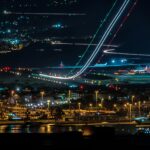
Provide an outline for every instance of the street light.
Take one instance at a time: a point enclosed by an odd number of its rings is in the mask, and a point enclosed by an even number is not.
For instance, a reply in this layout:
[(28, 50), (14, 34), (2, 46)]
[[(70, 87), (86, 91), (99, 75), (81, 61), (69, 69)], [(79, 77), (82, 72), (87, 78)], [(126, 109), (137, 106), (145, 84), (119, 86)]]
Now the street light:
[(69, 111), (71, 108), (70, 106), (71, 102), (71, 90), (68, 91), (69, 104)]
[(45, 92), (43, 91), (40, 92), (42, 100), (43, 102), (43, 99)]
[(15, 92), (13, 89), (11, 92), (11, 96), (13, 97)]
[(101, 109), (103, 107), (101, 103), (100, 102), (99, 106)]
[(103, 105), (104, 100), (103, 96), (101, 99), (101, 104)]
[(141, 101), (139, 101), (138, 104), (139, 116), (141, 116)]
[(99, 91), (95, 91), (95, 95), (96, 105), (97, 108), (97, 104), (98, 96)]
[(115, 103), (114, 105), (115, 109), (117, 106)]
[(47, 100), (48, 108), (49, 111), (50, 103), (52, 101), (49, 100)]
[(125, 109), (127, 106), (127, 104), (124, 104)]
[(78, 108), (80, 112), (81, 105), (80, 101), (78, 104)]
[(117, 108), (117, 104), (115, 104), (113, 105), (116, 110)]
[(130, 121), (131, 123), (132, 115), (132, 104), (129, 104), (129, 115)]
[(93, 104), (91, 103), (90, 102), (89, 106), (92, 111), (92, 108)]
[(135, 97), (133, 94), (131, 98), (132, 104), (133, 106), (133, 102)]
[(108, 99), (109, 100), (111, 100), (111, 96), (109, 94)]
[(14, 96), (13, 96), (15, 100), (16, 104), (17, 105), (18, 105), (19, 95), (18, 94), (14, 94)]
[(128, 103), (124, 104), (124, 109), (127, 110), (127, 116), (128, 114), (128, 104), (126, 104)]

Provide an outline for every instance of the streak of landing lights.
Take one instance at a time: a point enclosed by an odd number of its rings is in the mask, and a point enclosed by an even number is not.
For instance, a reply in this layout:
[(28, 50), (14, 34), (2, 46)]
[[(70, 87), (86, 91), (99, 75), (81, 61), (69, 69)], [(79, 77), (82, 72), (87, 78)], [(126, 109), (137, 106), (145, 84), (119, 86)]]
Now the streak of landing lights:
[[(52, 45), (68, 45), (81, 46), (86, 46), (90, 45), (93, 46), (97, 46), (98, 44), (82, 43), (70, 43), (56, 42), (52, 42)], [(119, 47), (119, 45), (107, 45), (105, 44), (102, 46), (109, 47), (107, 46), (115, 48)]]
[(40, 13), (26, 12), (13, 12), (5, 10), (3, 12), (4, 15), (39, 15), (54, 16), (86, 16), (86, 13), (42, 13), (38, 12)]
[[(110, 46), (111, 44), (116, 37), (119, 32), (127, 20), (131, 14), (136, 5), (137, 5), (138, 1), (139, 0), (136, 0), (130, 9), (126, 16), (125, 16), (123, 20), (117, 29), (112, 38), (109, 42)], [(107, 48), (109, 48), (108, 46)]]
[[(113, 41), (114, 40), (121, 29), (131, 14), (135, 6), (137, 5), (138, 1), (139, 0), (135, 0), (135, 1), (130, 9), (127, 14), (124, 18), (120, 25), (119, 26), (111, 39), (108, 44), (109, 45), (111, 45)], [(104, 55), (103, 55), (98, 59), (97, 63), (101, 63), (100, 62), (102, 59)], [(107, 49), (111, 48), (108, 46)], [(91, 69), (91, 71), (92, 71), (92, 70)]]
[[(57, 84), (68, 86), (68, 83), (66, 82), (59, 81), (55, 80), (51, 80), (46, 78), (43, 78), (39, 76), (35, 76), (33, 74), (32, 77), (33, 79), (37, 79), (38, 80), (51, 82)], [(31, 77), (31, 76), (29, 77), (30, 79)]]
[[(64, 86), (69, 86), (69, 83), (60, 81), (54, 79), (52, 80), (45, 78), (43, 78), (39, 76), (32, 76), (33, 79), (37, 79), (38, 80), (51, 82), (55, 84), (66, 85)], [(83, 83), (84, 81), (84, 84), (91, 85), (101, 85), (102, 83), (102, 81), (96, 80), (92, 80), (79, 78), (79, 79), (76, 80), (76, 82)], [(73, 81), (75, 81), (74, 79)]]
[(74, 75), (65, 77), (60, 76), (60, 77), (51, 76), (43, 74), (39, 74), (40, 76), (45, 77), (51, 78), (53, 79), (57, 79), (68, 80), (73, 79), (78, 77), (86, 71), (86, 70), (90, 65), (94, 59), (95, 58), (102, 47), (107, 38), (114, 27), (121, 16), (124, 12), (128, 5), (130, 1), (131, 0), (125, 0), (121, 6), (119, 10), (115, 16), (112, 20), (108, 27), (104, 33), (101, 39), (93, 52), (88, 60), (87, 60), (82, 69), (81, 69), (76, 73)]
[(104, 50), (103, 53), (105, 54), (109, 54), (120, 55), (133, 56), (139, 56), (146, 57), (150, 57), (150, 54), (143, 54), (129, 53), (124, 53), (118, 52), (114, 52), (115, 49), (106, 49), (108, 50)]
[[(94, 35), (94, 36), (90, 42), (90, 44), (89, 44), (84, 52), (80, 58), (75, 65), (76, 66), (78, 66), (82, 60), (84, 56), (85, 56), (89, 49), (91, 45), (94, 41), (98, 34), (100, 30), (103, 26), (105, 22), (106, 22), (110, 15), (112, 11), (116, 5), (118, 1), (119, 0), (116, 0), (113, 4), (111, 8), (106, 15), (103, 20), (100, 24)], [(74, 70), (75, 69), (71, 70), (68, 74), (69, 76)]]

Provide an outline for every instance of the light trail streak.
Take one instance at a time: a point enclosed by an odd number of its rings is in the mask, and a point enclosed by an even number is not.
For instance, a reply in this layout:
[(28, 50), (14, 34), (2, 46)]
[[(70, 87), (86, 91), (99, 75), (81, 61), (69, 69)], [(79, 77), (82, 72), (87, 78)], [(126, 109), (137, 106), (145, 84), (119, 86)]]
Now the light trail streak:
[(86, 16), (86, 14), (84, 13), (42, 13), (38, 12), (40, 13), (25, 12), (16, 12), (6, 11), (7, 10), (3, 11), (3, 14), (6, 15), (40, 15), (53, 16)]
[[(128, 13), (127, 12), (127, 17), (126, 15), (118, 28), (110, 41), (108, 45), (112, 45), (111, 44), (121, 29), (125, 23), (132, 12), (134, 8), (137, 4), (138, 0), (136, 0), (133, 5), (130, 9)], [(108, 48), (109, 48), (109, 47), (108, 46)]]
[[(92, 47), (92, 44), (100, 30), (103, 26), (104, 24), (107, 20), (110, 15), (118, 0), (116, 0), (111, 8), (104, 18), (104, 19), (100, 25), (95, 33), (93, 38), (88, 46), (85, 51), (82, 55), (82, 56), (79, 60), (75, 65), (78, 66), (82, 60), (84, 56), (85, 56), (88, 51), (90, 47), (91, 45)], [(72, 73), (75, 69), (72, 70), (68, 73), (68, 75)]]
[(12, 52), (10, 50), (4, 51), (6, 50), (2, 51), (4, 50), (0, 51), (0, 54), (6, 54)]
[(127, 7), (130, 1), (131, 0), (124, 0), (124, 1), (119, 10), (113, 19), (104, 33), (102, 37), (97, 46), (90, 57), (86, 62), (84, 65), (78, 72), (71, 76), (65, 77), (60, 76), (60, 77), (46, 75), (44, 74), (39, 74), (40, 76), (47, 77), (55, 79), (62, 79), (64, 80), (73, 79), (79, 76), (83, 73), (85, 72), (85, 71), (90, 65), (98, 53), (102, 47), (102, 46), (106, 40), (109, 35), (109, 34), (112, 30), (119, 19)]
[[(52, 42), (52, 45), (69, 45), (73, 46), (71, 45), (76, 46), (87, 46), (88, 45), (93, 46), (97, 46), (97, 44), (83, 43), (74, 43), (60, 42)], [(107, 47), (111, 47), (116, 48), (120, 46), (118, 45), (109, 45), (105, 44), (102, 46)]]
[(108, 50), (104, 50), (103, 53), (106, 54), (111, 54), (120, 55), (133, 56), (139, 56), (146, 57), (150, 57), (150, 54), (143, 54), (129, 53), (124, 53), (118, 52), (114, 52), (115, 49), (106, 49)]
[[(135, 0), (135, 1), (130, 9), (127, 14), (127, 16), (125, 16), (123, 20), (116, 31), (111, 40), (109, 41), (108, 45), (110, 45), (111, 45), (113, 41), (116, 37), (119, 32), (125, 23), (132, 12), (135, 6), (137, 5), (138, 1), (139, 0)], [(104, 55), (102, 55), (97, 62), (97, 63), (101, 63), (100, 62)], [(111, 48), (108, 46), (107, 49)]]

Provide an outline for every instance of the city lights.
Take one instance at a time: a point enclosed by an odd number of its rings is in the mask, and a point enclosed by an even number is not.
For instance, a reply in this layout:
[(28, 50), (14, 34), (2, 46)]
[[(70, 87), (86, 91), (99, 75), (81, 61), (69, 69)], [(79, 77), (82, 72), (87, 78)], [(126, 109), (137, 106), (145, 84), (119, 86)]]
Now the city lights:
[(26, 145), (31, 146), (47, 146), (50, 150), (51, 148), (62, 149), (71, 148), (81, 149), (101, 147), (107, 148), (107, 146), (121, 148), (127, 146), (128, 148), (134, 145), (139, 146), (150, 145), (149, 139), (150, 131), (150, 67), (149, 40), (150, 30), (149, 11), (150, 1), (126, 0), (114, 0), (110, 1), (104, 0), (87, 1), (75, 0), (2, 0), (0, 7), (1, 8), (0, 37), (0, 134), (0, 146), (14, 145), (16, 147), (22, 148)]

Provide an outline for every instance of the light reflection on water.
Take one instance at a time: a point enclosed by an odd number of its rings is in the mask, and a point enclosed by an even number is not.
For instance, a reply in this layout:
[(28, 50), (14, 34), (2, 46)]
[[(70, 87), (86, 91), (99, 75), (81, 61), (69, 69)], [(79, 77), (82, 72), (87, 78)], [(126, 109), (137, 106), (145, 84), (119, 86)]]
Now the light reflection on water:
[(22, 131), (21, 126), (22, 125), (1, 125), (0, 128), (0, 133), (21, 133), (21, 129)]
[(146, 128), (138, 128), (138, 132), (141, 133), (148, 135), (150, 135), (150, 128), (148, 127), (144, 127)]
[[(50, 134), (52, 133), (56, 133), (71, 132), (76, 131), (80, 132), (90, 135), (92, 134), (92, 129), (91, 131), (90, 127), (80, 126), (57, 126), (49, 124), (43, 124), (41, 125), (34, 125), (36, 126), (28, 125), (0, 125), (0, 133), (46, 133)], [(130, 134), (142, 133), (150, 135), (150, 127), (144, 128), (125, 128), (123, 127), (119, 129), (117, 128), (118, 131), (116, 132), (123, 134), (125, 133)]]
[(0, 133), (57, 133), (68, 132), (77, 131), (81, 132), (82, 130), (82, 128), (78, 126), (55, 126), (47, 124), (43, 124), (43, 125), (36, 126), (28, 125), (0, 125)]

